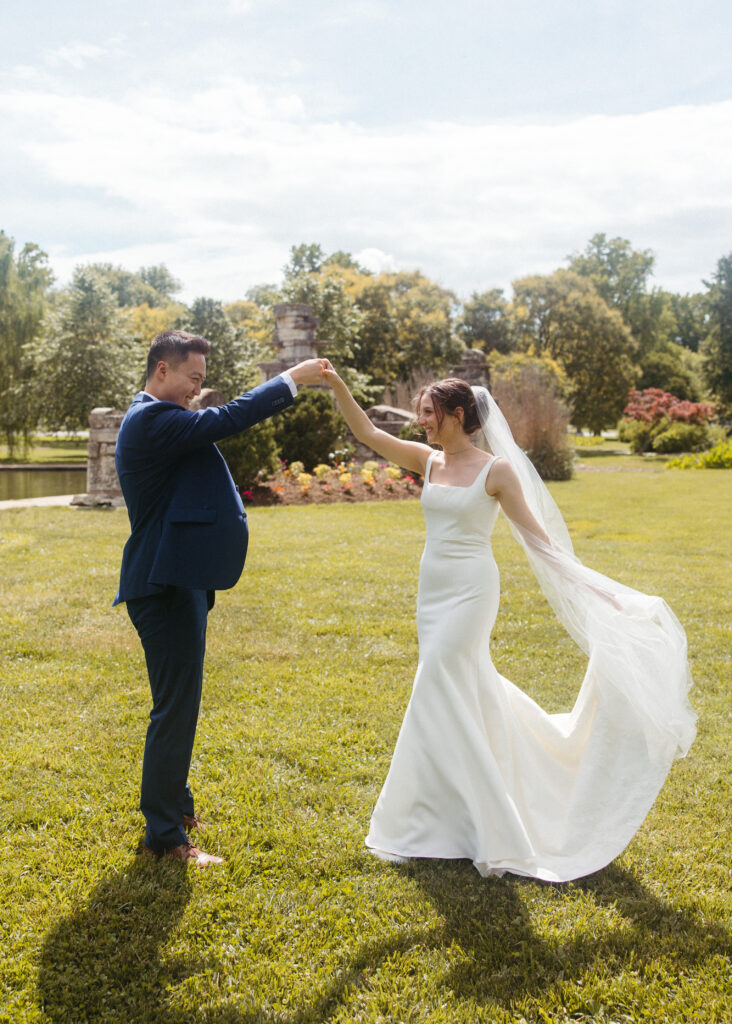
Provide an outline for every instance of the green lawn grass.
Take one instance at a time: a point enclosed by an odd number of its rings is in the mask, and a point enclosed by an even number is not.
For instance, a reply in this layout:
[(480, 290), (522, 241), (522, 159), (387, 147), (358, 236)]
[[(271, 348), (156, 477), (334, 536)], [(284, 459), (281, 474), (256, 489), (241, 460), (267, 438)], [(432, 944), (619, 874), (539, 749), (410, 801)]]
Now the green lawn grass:
[(16, 449), (11, 458), (6, 444), (0, 443), (0, 464), (47, 465), (51, 466), (56, 465), (73, 464), (85, 465), (87, 458), (87, 437), (57, 437), (49, 435), (33, 436), (31, 445), (25, 450)]
[[(482, 879), (468, 862), (419, 862), (396, 868), (369, 857), (362, 844), (409, 695), (416, 656), (414, 602), (423, 531), (418, 502), (251, 509), (251, 555), (236, 590), (219, 595), (209, 626), (209, 656), (192, 776), (200, 811), (211, 821), (205, 846), (226, 856), (225, 868), (203, 872), (135, 857), (142, 830), (136, 803), (149, 697), (141, 650), (123, 609), (111, 609), (121, 548), (127, 535), (126, 513), (29, 508), (0, 512), (0, 646), (3, 729), (0, 747), (0, 951), (0, 1021), (270, 1024), (341, 1022), (719, 1022), (730, 1019), (730, 681), (732, 603), (729, 586), (732, 473), (585, 473), (552, 488), (569, 521), (580, 557), (599, 570), (667, 598), (688, 631), (700, 733), (688, 757), (677, 763), (649, 817), (623, 856), (593, 877), (559, 887), (516, 878)], [(521, 554), (500, 520), (494, 542), (504, 590), (493, 646), (500, 669), (552, 710), (570, 708), (584, 665), (541, 599)]]

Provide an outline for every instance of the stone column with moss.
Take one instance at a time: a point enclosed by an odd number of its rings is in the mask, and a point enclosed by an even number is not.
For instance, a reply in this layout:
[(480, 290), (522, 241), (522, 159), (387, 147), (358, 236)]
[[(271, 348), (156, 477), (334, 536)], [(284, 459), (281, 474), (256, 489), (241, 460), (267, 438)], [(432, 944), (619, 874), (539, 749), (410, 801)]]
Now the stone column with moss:
[(87, 470), (87, 493), (73, 497), (71, 504), (80, 507), (122, 507), (124, 503), (114, 461), (117, 437), (124, 413), (111, 408), (96, 408), (90, 413)]

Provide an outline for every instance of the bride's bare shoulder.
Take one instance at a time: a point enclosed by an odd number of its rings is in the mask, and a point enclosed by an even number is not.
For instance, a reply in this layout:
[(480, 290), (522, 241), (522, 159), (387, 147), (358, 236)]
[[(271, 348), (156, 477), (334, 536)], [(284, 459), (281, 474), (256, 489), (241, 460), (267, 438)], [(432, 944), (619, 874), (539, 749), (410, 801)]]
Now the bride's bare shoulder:
[(491, 460), (491, 465), (486, 477), (486, 492), (490, 495), (495, 495), (505, 489), (518, 484), (518, 479), (513, 468), (507, 460), (501, 456), (488, 456), (487, 458)]

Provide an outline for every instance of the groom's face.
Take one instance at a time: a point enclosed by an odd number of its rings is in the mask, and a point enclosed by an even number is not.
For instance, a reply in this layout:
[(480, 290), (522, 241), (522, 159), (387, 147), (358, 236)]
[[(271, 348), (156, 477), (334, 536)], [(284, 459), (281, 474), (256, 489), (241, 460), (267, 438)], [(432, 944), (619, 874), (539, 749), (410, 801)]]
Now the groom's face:
[(173, 402), (187, 408), (194, 397), (200, 394), (206, 375), (206, 360), (204, 355), (193, 352), (183, 361), (177, 364), (162, 362), (157, 366), (162, 376), (161, 386), (157, 396), (164, 400)]

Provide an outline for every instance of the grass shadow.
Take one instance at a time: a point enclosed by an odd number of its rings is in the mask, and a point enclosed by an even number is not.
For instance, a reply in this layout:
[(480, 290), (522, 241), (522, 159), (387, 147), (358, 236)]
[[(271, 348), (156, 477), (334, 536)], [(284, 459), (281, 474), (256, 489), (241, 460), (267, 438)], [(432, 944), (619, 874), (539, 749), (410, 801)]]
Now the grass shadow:
[[(695, 909), (676, 908), (649, 891), (631, 870), (613, 864), (596, 874), (569, 885), (552, 885), (512, 876), (482, 881), (469, 863), (419, 863), (409, 868), (421, 889), (433, 903), (445, 922), (440, 945), (458, 944), (464, 955), (442, 980), (456, 995), (483, 1003), (497, 1003), (506, 1008), (524, 996), (537, 996), (560, 981), (579, 981), (589, 972), (620, 974), (627, 970), (640, 971), (668, 957), (680, 971), (691, 972), (710, 957), (730, 954), (730, 932), (719, 925), (705, 921)], [(538, 885), (560, 903), (590, 896), (598, 907), (611, 907), (619, 917), (618, 926), (600, 933), (575, 927), (568, 936), (550, 940), (538, 934), (532, 926), (527, 897)]]
[(157, 863), (136, 857), (124, 867), (105, 875), (89, 896), (87, 902), (53, 927), (47, 935), (41, 952), (38, 979), (38, 995), (41, 1008), (50, 1022), (73, 1022), (77, 1024), (108, 1022), (172, 1024), (176, 1019), (169, 1011), (166, 1001), (166, 988), (179, 982), (196, 969), (194, 964), (162, 959), (161, 950), (182, 917), (190, 897), (190, 887), (185, 864), (173, 862)]

